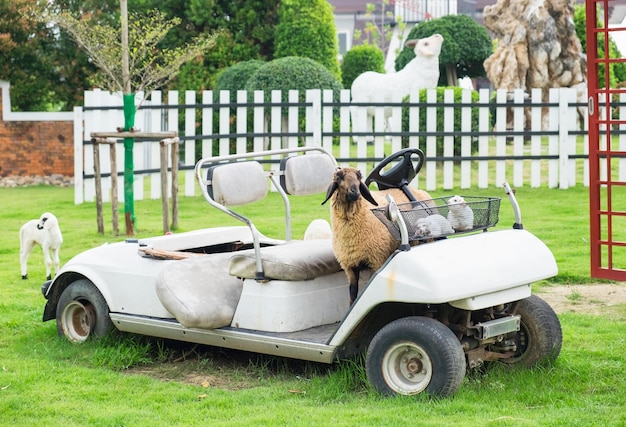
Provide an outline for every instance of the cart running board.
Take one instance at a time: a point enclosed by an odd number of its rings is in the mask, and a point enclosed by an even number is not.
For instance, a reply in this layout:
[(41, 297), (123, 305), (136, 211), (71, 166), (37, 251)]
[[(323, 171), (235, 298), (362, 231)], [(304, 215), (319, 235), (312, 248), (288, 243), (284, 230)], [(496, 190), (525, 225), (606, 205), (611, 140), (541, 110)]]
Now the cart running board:
[(260, 353), (324, 363), (333, 363), (336, 355), (336, 347), (324, 344), (309, 342), (257, 333), (249, 330), (237, 330), (233, 328), (224, 329), (220, 328), (212, 329), (186, 328), (173, 319), (169, 320), (128, 315), (120, 313), (110, 313), (110, 317), (115, 327), (120, 331), (175, 340)]

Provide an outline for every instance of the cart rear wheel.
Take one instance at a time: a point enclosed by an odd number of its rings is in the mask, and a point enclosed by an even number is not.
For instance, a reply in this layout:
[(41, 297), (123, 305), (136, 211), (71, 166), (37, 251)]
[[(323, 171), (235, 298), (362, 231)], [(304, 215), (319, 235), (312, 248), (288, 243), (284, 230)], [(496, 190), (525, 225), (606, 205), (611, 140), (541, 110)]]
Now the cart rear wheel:
[(109, 309), (103, 296), (91, 281), (81, 279), (70, 284), (62, 293), (59, 299), (56, 311), (57, 330), (59, 335), (63, 335), (69, 340), (75, 342), (83, 342), (92, 337), (105, 337), (112, 331), (113, 326), (109, 316)]
[(391, 322), (380, 330), (374, 337), (367, 351), (366, 368), (368, 380), (376, 390), (385, 395), (414, 395), (423, 392), (436, 396), (450, 395), (457, 391), (461, 384), (465, 375), (466, 365), (464, 353), (458, 339), (447, 327), (434, 319), (419, 317), (407, 317)]
[(517, 350), (513, 358), (503, 359), (504, 363), (526, 367), (531, 367), (544, 362), (554, 362), (560, 353), (562, 342), (562, 330), (558, 317), (548, 303), (535, 294), (519, 302), (517, 312), (521, 317), (521, 326), (516, 338)]

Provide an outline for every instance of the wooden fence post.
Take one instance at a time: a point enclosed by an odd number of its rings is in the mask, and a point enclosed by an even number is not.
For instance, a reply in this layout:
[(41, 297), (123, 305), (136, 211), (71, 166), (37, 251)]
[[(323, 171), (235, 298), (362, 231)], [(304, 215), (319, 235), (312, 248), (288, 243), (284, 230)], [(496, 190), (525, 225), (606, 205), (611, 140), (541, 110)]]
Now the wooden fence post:
[(99, 150), (99, 138), (92, 138), (93, 147), (94, 167), (94, 178), (96, 197), (97, 223), (98, 234), (104, 234), (104, 230), (102, 208), (102, 200), (101, 177), (100, 167)]
[(119, 235), (119, 228), (118, 205), (118, 194), (117, 175), (116, 152), (116, 140), (112, 139), (109, 139), (110, 149), (111, 183), (111, 194), (112, 216), (112, 223), (114, 234), (115, 236)]
[[(165, 234), (178, 227), (178, 167), (179, 137), (175, 137), (160, 140), (160, 164), (161, 186), (163, 229)], [(167, 187), (167, 178), (168, 162), (167, 149), (168, 145), (172, 145), (171, 152), (171, 186), (172, 208), (172, 224), (170, 229), (169, 222), (169, 213)]]
[(110, 153), (111, 185), (112, 220), (113, 231), (116, 237), (119, 233), (118, 206), (117, 173), (116, 156), (116, 139), (95, 137), (92, 138), (94, 157), (94, 176), (96, 197), (97, 219), (98, 232), (103, 235), (104, 233), (102, 199), (102, 186), (99, 151), (99, 144), (109, 144)]

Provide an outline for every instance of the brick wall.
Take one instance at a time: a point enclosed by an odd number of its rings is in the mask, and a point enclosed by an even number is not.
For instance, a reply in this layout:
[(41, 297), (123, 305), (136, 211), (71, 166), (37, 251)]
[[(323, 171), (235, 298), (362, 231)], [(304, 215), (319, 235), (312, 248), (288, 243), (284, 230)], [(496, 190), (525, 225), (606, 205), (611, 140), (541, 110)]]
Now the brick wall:
[(8, 105), (6, 101), (1, 98), (7, 93), (0, 90), (0, 177), (13, 175), (22, 176), (36, 175), (41, 176), (48, 176), (54, 174), (59, 174), (67, 176), (74, 176), (73, 121), (21, 121), (17, 120), (5, 121), (2, 109)]

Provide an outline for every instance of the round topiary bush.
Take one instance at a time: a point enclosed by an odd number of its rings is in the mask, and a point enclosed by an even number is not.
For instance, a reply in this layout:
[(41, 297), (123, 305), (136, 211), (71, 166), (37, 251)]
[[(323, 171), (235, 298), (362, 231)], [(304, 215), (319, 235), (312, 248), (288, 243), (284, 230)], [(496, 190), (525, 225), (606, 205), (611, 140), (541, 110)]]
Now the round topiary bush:
[(276, 59), (267, 63), (258, 69), (249, 79), (245, 86), (247, 91), (261, 90), (265, 92), (265, 101), (269, 102), (271, 98), (271, 90), (282, 90), (282, 102), (288, 101), (288, 90), (299, 90), (300, 102), (304, 102), (306, 89), (332, 89), (335, 93), (335, 97), (338, 98), (342, 85), (330, 71), (322, 65), (310, 58), (290, 56)]
[[(459, 105), (462, 101), (462, 94), (464, 89), (457, 87), (437, 87), (436, 90), (437, 115), (436, 120), (436, 132), (444, 132), (444, 107), (440, 105), (444, 103), (444, 92), (448, 90), (454, 90), (454, 103)], [(454, 122), (453, 131), (460, 134), (454, 137), (454, 156), (460, 156), (461, 152), (461, 108), (455, 108), (454, 115)], [(471, 131), (476, 133), (479, 129), (479, 106), (471, 107)], [(420, 107), (419, 112), (419, 132), (426, 132), (427, 116), (427, 109), (432, 108)], [(409, 108), (403, 108), (402, 115), (402, 130), (409, 131)], [(444, 136), (436, 136), (436, 156), (443, 156)], [(419, 93), (419, 103), (427, 103), (427, 93), (428, 89), (422, 89)], [(419, 146), (426, 152), (426, 136), (419, 136)], [(479, 94), (476, 90), (471, 92), (471, 102), (477, 104), (479, 99)], [(477, 152), (477, 137), (472, 137), (471, 153)], [(408, 146), (408, 137), (403, 137), (403, 146)], [(402, 102), (409, 103), (409, 97), (405, 97)]]
[(384, 73), (384, 59), (382, 51), (377, 47), (373, 45), (358, 45), (349, 50), (344, 56), (342, 66), (342, 71), (343, 87), (350, 88), (354, 80), (361, 74), (367, 71), (372, 71)]
[(219, 95), (219, 91), (224, 90), (229, 90), (231, 93), (240, 90), (245, 90), (245, 86), (249, 78), (262, 66), (267, 62), (263, 61), (254, 59), (256, 60), (243, 61), (224, 69), (218, 74), (215, 85), (213, 89), (215, 93)]

